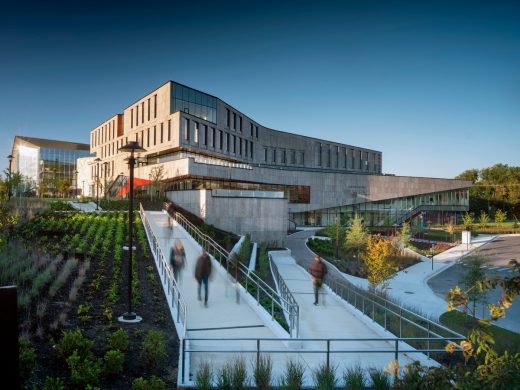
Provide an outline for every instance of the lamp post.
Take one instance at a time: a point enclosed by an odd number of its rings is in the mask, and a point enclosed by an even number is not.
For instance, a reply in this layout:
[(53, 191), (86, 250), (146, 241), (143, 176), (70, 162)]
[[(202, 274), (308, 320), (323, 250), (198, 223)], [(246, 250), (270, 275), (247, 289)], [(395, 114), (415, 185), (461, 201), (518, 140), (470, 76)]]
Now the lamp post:
[(75, 196), (73, 197), (77, 198), (78, 196), (78, 175), (79, 171), (75, 170), (74, 173), (74, 179), (75, 183), (74, 186)]
[(107, 190), (106, 186), (107, 174), (107, 167), (109, 163), (106, 160), (104, 163), (103, 161), (104, 169), (104, 199), (106, 202)]
[(83, 180), (82, 183), (82, 198), (86, 197), (85, 196), (85, 194), (84, 187), (85, 189), (84, 183), (85, 185), (85, 180)]
[(432, 270), (433, 271), (434, 264), (433, 261), (433, 256), (434, 258), (433, 251), (433, 243), (430, 248), (430, 252), (429, 256), (431, 260), (431, 264)]
[(98, 157), (91, 162), (96, 164), (96, 178), (95, 182), (96, 188), (96, 210), (99, 210), (99, 168), (99, 164), (102, 160)]
[(133, 213), (134, 167), (136, 160), (134, 156), (134, 152), (145, 152), (146, 150), (140, 146), (138, 142), (134, 141), (130, 141), (118, 150), (122, 152), (129, 152), (130, 154), (128, 159), (130, 187), (129, 196), (128, 228), (128, 235), (129, 239), (128, 252), (129, 253), (128, 260), (128, 311), (117, 319), (121, 322), (127, 322), (134, 323), (139, 322), (143, 319), (135, 314), (132, 309), (132, 280), (133, 276), (132, 271), (133, 235), (133, 220), (134, 218)]
[(15, 158), (11, 154), (7, 156), (7, 157), (9, 161), (9, 167), (8, 171), (9, 173), (9, 177), (8, 196), (8, 200), (10, 200), (12, 195), (12, 172), (11, 167), (13, 158)]

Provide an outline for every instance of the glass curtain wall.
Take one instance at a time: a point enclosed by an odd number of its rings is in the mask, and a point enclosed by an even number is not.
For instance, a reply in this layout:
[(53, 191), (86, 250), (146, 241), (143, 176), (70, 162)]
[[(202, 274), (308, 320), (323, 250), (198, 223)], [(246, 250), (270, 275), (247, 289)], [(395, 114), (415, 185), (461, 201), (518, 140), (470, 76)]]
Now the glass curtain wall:
[(217, 123), (217, 100), (216, 98), (190, 88), (180, 85), (176, 83), (172, 83), (171, 100), (171, 106), (172, 112), (181, 111), (188, 113), (197, 117), (213, 123)]

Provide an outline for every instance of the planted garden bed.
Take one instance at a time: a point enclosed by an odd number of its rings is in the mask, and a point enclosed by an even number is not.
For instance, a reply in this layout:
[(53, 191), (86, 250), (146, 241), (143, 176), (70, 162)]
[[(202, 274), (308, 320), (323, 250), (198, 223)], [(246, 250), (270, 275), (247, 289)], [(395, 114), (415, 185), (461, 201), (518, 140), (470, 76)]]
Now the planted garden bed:
[[(62, 382), (66, 388), (84, 388), (88, 384), (111, 389), (129, 389), (137, 378), (144, 377), (143, 381), (163, 381), (167, 388), (173, 387), (176, 380), (178, 356), (178, 339), (152, 258), (141, 222), (136, 213), (132, 292), (134, 310), (144, 319), (140, 324), (120, 324), (116, 317), (127, 311), (128, 253), (121, 248), (128, 238), (126, 213), (118, 212), (91, 214), (76, 212), (58, 213), (50, 212), (36, 218), (18, 228), (7, 245), (0, 249), (1, 283), (17, 283), (20, 312), (19, 319), (21, 337), (30, 341), (24, 351), (34, 348), (37, 364), (35, 371), (26, 370), (26, 386), (40, 388), (47, 381)], [(74, 349), (63, 350), (68, 344), (85, 346), (73, 356)], [(126, 340), (123, 344), (113, 341), (113, 337)], [(153, 374), (158, 378), (149, 379)]]

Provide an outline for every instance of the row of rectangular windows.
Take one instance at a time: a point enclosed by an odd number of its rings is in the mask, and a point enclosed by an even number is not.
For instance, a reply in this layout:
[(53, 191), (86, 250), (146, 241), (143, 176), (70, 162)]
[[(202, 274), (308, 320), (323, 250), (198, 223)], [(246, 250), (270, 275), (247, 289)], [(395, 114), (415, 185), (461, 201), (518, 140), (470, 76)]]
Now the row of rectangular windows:
[[(91, 167), (91, 177), (94, 178), (104, 178), (104, 171), (105, 169), (103, 163), (99, 163), (97, 164), (93, 164)], [(114, 160), (110, 161), (112, 162), (108, 162), (106, 172), (106, 178), (111, 177), (114, 171)]]
[[(275, 164), (278, 163), (285, 164), (298, 165), (305, 166), (305, 155), (304, 151), (298, 150), (290, 150), (288, 154), (286, 149), (277, 149), (273, 148), (271, 152), (271, 162)], [(264, 146), (264, 154), (263, 158), (264, 162), (269, 162), (269, 148)]]
[[(145, 148), (166, 142), (171, 142), (171, 120), (168, 120), (167, 125), (165, 130), (164, 122), (147, 129), (136, 133), (135, 136), (135, 141), (139, 143), (144, 148)], [(102, 147), (100, 152), (101, 156), (101, 159), (112, 156), (119, 153), (118, 149), (123, 146), (123, 138), (115, 143), (108, 144)], [(128, 141), (128, 137), (126, 137), (126, 144)]]
[(107, 123), (102, 126), (91, 133), (91, 144), (93, 148), (101, 144), (109, 141), (116, 138), (116, 124), (115, 119)]
[(378, 153), (369, 152), (350, 148), (350, 149), (336, 145), (323, 144), (319, 142), (316, 142), (315, 146), (316, 156), (316, 166), (320, 167), (372, 171), (379, 172), (381, 168), (381, 155)]
[[(134, 120), (134, 108), (131, 109), (130, 119), (131, 121), (130, 126), (131, 130), (134, 126), (139, 126), (139, 119), (141, 119), (141, 124), (145, 123), (145, 103), (144, 101), (139, 104), (139, 102), (135, 107), (135, 123)], [(151, 98), (148, 98), (146, 106), (147, 108), (146, 120), (149, 121), (151, 120), (151, 111), (152, 113), (151, 106)], [(153, 117), (152, 119), (156, 119), (157, 115), (157, 93), (153, 97)]]
[(248, 158), (253, 159), (253, 142), (215, 128), (216, 127), (209, 127), (205, 124), (201, 124), (197, 121), (193, 121), (193, 133), (190, 124), (190, 119), (186, 118), (182, 118), (182, 127), (181, 129), (184, 141), (188, 143), (193, 140), (193, 143), (217, 149), (224, 152), (231, 153)]
[[(241, 115), (237, 115), (237, 113), (233, 112), (228, 108), (226, 108), (226, 126), (231, 129), (231, 115), (232, 113), (233, 120), (233, 124), (232, 129), (236, 131), (237, 130), (242, 133), (243, 131), (243, 118)], [(258, 139), (259, 133), (259, 129), (258, 125), (253, 124), (255, 123), (250, 122), (250, 136)], [(238, 117), (238, 122), (237, 120)]]

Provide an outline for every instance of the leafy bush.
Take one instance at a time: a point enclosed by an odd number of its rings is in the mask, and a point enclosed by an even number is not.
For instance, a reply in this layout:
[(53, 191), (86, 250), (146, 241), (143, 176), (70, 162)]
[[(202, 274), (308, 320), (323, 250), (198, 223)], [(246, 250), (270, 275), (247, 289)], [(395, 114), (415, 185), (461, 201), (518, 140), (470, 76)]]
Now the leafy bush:
[(316, 238), (312, 238), (308, 240), (308, 244), (310, 248), (321, 255), (333, 257), (335, 249), (331, 240), (325, 240)]
[(104, 360), (104, 372), (106, 376), (114, 376), (122, 372), (123, 370), (124, 357), (125, 357), (124, 353), (117, 350), (110, 350), (105, 353), (103, 360)]
[(145, 336), (141, 346), (141, 358), (146, 366), (155, 371), (159, 366), (167, 357), (165, 337), (163, 331), (153, 330), (149, 330)]
[(211, 368), (210, 364), (206, 361), (205, 361), (200, 364), (195, 377), (195, 385), (198, 390), (208, 390), (212, 389), (212, 375)]
[(45, 379), (45, 381), (41, 390), (63, 390), (64, 388), (64, 382), (58, 377), (56, 378), (48, 376)]
[(19, 337), (19, 370), (21, 382), (24, 383), (29, 379), (36, 365), (37, 359), (37, 355), (34, 349), (30, 346), (29, 341), (24, 338)]
[(414, 363), (406, 365), (401, 375), (398, 379), (398, 388), (405, 390), (413, 390), (418, 388), (431, 389), (438, 389), (451, 388), (453, 383), (454, 377), (453, 372), (445, 367), (430, 367), (422, 366), (417, 360)]
[(113, 350), (126, 351), (128, 348), (128, 335), (127, 333), (124, 329), (120, 328), (119, 329), (109, 335), (108, 339), (109, 349)]
[(305, 368), (302, 363), (297, 361), (289, 360), (286, 365), (286, 369), (285, 372), (280, 380), (280, 384), (283, 389), (288, 390), (298, 390), (302, 387), (303, 383), (303, 379)]
[(61, 358), (66, 359), (74, 353), (72, 352), (77, 352), (78, 356), (83, 358), (91, 356), (91, 348), (94, 342), (83, 336), (81, 330), (77, 329), (64, 332), (62, 338), (56, 346), (56, 352)]
[(369, 370), (369, 375), (372, 382), (372, 388), (376, 390), (385, 390), (390, 389), (390, 376), (382, 370), (376, 368), (372, 368), (370, 369)]
[(134, 379), (133, 383), (132, 384), (132, 389), (135, 390), (165, 390), (166, 386), (165, 382), (161, 379), (154, 376), (152, 376), (149, 381), (141, 377)]
[(68, 366), (70, 370), (71, 380), (72, 383), (78, 386), (96, 385), (99, 383), (99, 379), (101, 372), (101, 362), (97, 360), (95, 361), (88, 357), (82, 358), (75, 349), (74, 351), (66, 360)]
[(333, 366), (329, 366), (328, 368), (326, 364), (321, 364), (314, 372), (314, 377), (316, 389), (321, 390), (333, 390), (337, 387), (336, 368)]
[(254, 361), (253, 362), (254, 367), (253, 374), (254, 381), (258, 389), (266, 390), (270, 388), (270, 385), (272, 373), (272, 361), (270, 355), (260, 355), (258, 362)]
[(357, 366), (347, 368), (344, 372), (343, 377), (345, 384), (345, 389), (353, 390), (364, 389), (365, 380), (365, 376), (364, 371), (359, 365), (355, 365)]

